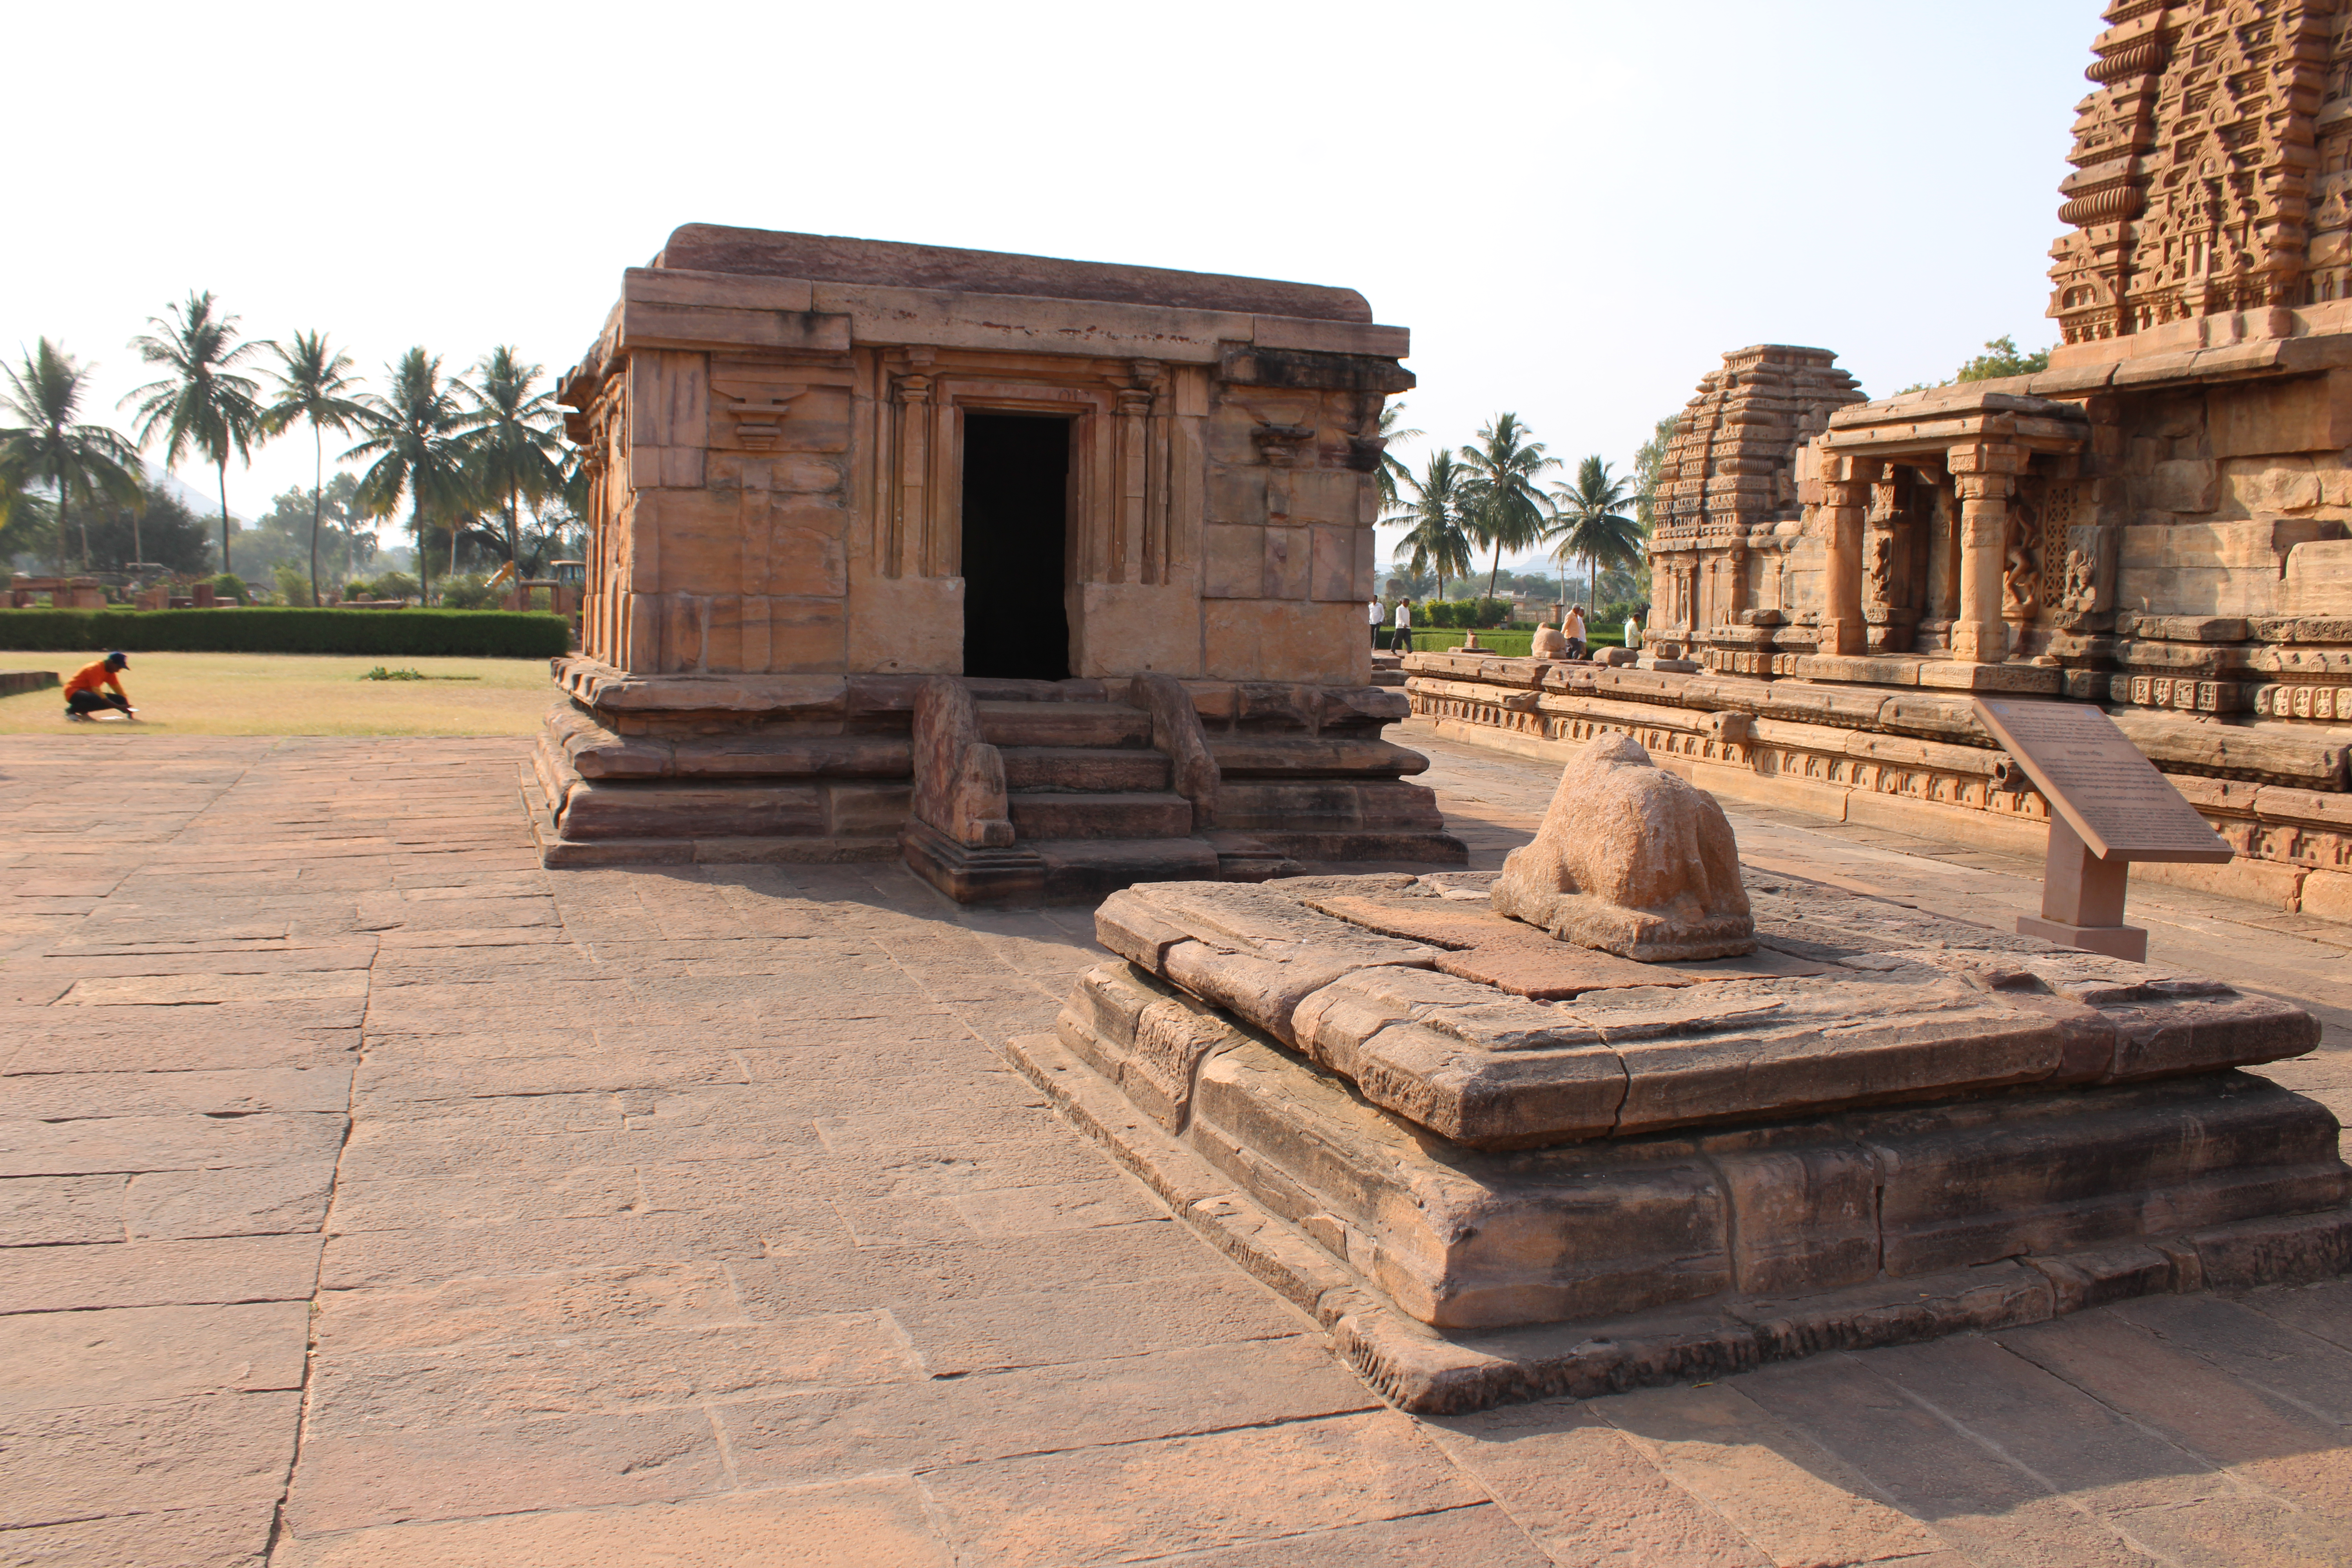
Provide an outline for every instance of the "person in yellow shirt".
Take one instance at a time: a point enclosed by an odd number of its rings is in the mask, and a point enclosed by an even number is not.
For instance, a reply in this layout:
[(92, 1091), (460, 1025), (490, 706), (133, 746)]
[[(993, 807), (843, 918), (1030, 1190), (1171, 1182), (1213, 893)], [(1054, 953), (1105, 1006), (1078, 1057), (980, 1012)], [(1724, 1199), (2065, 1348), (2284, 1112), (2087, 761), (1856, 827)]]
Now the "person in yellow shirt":
[[(118, 675), (128, 665), (127, 656), (116, 650), (78, 670), (64, 687), (68, 720), (89, 722), (95, 712), (112, 708), (135, 718)], [(100, 688), (111, 686), (111, 693), (101, 692)]]

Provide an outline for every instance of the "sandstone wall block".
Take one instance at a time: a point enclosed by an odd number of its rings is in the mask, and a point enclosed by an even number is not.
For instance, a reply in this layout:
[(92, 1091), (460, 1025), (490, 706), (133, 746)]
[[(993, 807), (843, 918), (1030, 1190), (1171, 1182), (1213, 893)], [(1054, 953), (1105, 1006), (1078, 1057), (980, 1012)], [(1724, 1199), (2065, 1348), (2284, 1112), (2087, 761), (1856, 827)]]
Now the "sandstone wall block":
[(2211, 511), (2216, 503), (2219, 475), (2217, 465), (2210, 459), (2173, 459), (2157, 463), (2140, 490), (2143, 505), (2152, 510), (2191, 514)]

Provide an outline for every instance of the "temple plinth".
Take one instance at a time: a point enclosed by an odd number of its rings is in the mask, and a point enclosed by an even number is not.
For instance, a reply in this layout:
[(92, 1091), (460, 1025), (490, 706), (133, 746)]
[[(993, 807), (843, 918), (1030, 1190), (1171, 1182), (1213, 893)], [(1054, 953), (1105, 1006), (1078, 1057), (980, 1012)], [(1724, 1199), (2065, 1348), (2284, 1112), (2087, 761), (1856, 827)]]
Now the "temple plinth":
[[(1460, 860), (1427, 790), (1407, 781), (1424, 760), (1380, 738), (1406, 705), (1371, 679), (1362, 615), (1376, 593), (1373, 524), (1380, 407), (1414, 380), (1400, 363), (1410, 340), (1344, 288), (689, 224), (646, 267), (628, 269), (602, 335), (562, 384), (570, 436), (587, 451), (591, 547), (581, 653), (556, 665), (560, 695), (538, 753), (539, 827), (548, 864), (897, 857), (959, 899), (1087, 898), (1153, 876), (1266, 877), (1307, 860)], [(920, 700), (935, 678), (965, 683), (961, 704)]]

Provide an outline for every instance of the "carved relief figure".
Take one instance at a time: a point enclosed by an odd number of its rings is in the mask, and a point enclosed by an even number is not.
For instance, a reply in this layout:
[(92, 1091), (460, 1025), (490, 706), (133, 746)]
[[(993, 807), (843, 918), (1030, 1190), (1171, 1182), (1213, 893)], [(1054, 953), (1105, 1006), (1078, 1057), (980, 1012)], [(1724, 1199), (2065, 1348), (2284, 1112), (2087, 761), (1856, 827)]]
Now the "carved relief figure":
[(2100, 530), (2091, 526), (2077, 526), (2067, 529), (2063, 584), (2060, 605), (2068, 612), (2091, 613), (2099, 609), (2099, 584), (2101, 563)]
[(2004, 558), (2004, 616), (2010, 618), (2030, 618), (2040, 605), (2040, 570), (2038, 518), (2031, 504), (2021, 500), (2012, 504)]
[(1886, 605), (1895, 603), (1893, 577), (1895, 549), (1895, 537), (1890, 529), (1873, 528), (1865, 535), (1864, 549), (1867, 602)]

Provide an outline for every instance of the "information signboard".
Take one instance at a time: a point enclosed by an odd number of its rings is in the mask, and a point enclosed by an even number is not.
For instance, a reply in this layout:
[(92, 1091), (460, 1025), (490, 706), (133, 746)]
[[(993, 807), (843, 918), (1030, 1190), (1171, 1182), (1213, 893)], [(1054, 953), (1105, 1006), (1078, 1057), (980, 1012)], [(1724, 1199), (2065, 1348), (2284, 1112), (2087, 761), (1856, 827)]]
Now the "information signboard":
[(2104, 710), (2089, 704), (2059, 701), (1977, 699), (1974, 705), (1980, 721), (2017, 762), (2090, 853), (2103, 860), (2220, 863), (2231, 859), (2232, 850)]

